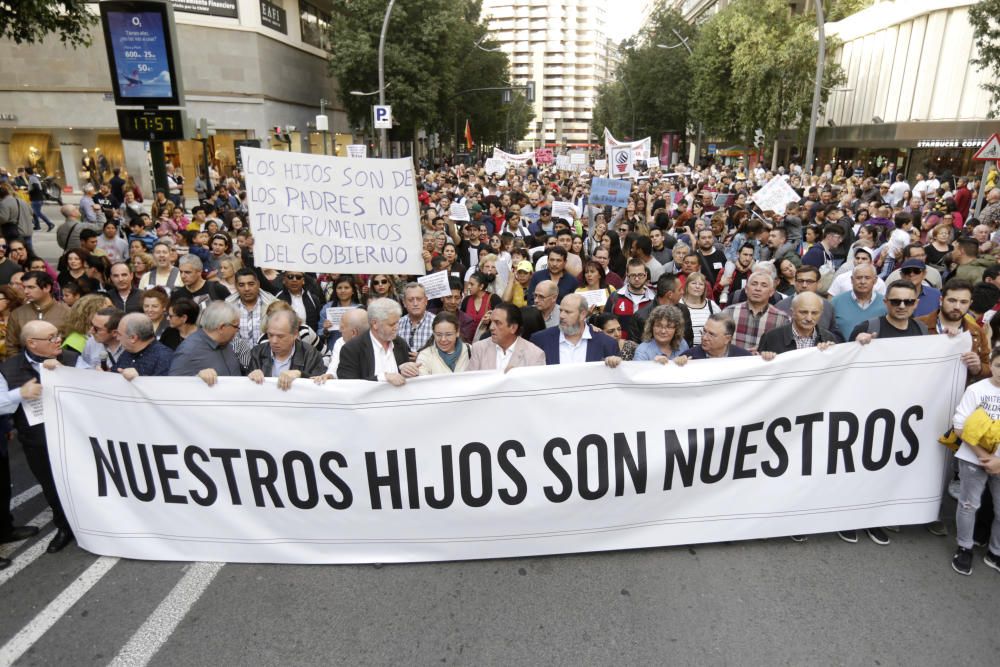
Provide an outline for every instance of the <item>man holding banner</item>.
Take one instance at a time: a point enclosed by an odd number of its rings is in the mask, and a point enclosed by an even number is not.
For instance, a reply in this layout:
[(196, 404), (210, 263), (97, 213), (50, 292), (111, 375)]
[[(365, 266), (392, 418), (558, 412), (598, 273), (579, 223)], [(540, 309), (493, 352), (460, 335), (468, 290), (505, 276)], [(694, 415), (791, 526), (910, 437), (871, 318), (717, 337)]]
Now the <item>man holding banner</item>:
[(416, 363), (410, 361), (410, 351), (406, 341), (397, 335), (402, 312), (399, 302), (383, 298), (369, 303), (368, 310), (369, 331), (367, 335), (359, 335), (344, 345), (341, 351), (337, 377), (346, 380), (353, 379), (386, 382), (395, 386), (402, 386), (408, 378), (419, 377), (419, 369)]

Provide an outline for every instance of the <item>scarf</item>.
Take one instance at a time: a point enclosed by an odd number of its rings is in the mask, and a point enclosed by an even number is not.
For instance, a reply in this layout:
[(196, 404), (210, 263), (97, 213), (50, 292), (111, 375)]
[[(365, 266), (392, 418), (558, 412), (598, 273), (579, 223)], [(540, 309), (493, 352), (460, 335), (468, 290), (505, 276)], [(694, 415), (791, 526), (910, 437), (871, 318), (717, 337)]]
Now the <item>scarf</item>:
[(437, 348), (438, 354), (451, 371), (454, 372), (459, 358), (463, 349), (463, 344), (461, 340), (456, 340), (456, 345), (454, 350), (450, 353), (445, 352), (439, 348)]

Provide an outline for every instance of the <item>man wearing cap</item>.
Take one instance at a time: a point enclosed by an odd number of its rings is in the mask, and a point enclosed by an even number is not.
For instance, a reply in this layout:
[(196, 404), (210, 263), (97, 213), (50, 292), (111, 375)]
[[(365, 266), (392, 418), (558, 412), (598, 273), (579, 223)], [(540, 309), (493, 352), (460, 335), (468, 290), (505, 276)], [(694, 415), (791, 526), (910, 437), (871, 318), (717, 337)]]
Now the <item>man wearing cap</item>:
[[(901, 263), (910, 259), (914, 259), (927, 262), (926, 248), (918, 243), (913, 243), (904, 247)], [(941, 289), (942, 283), (942, 279), (940, 271), (933, 266), (927, 264), (926, 269), (925, 282), (936, 289)], [(902, 278), (901, 268), (897, 268), (885, 279), (885, 284), (890, 284)]]
[[(529, 225), (529, 231), (536, 233), (542, 231), (548, 234), (552, 234), (554, 230), (554, 222), (551, 215), (551, 207), (547, 206), (539, 207), (537, 220)], [(523, 213), (524, 209), (522, 209), (522, 217), (524, 217)]]
[(528, 293), (533, 272), (533, 268), (531, 262), (526, 260), (521, 260), (515, 268), (514, 275), (514, 279), (509, 281), (502, 297), (504, 301), (512, 303), (520, 308), (528, 305)]
[(918, 301), (913, 317), (921, 317), (936, 312), (940, 304), (941, 292), (926, 283), (926, 266), (923, 261), (915, 259), (907, 259), (900, 268), (902, 279), (912, 283), (917, 291)]

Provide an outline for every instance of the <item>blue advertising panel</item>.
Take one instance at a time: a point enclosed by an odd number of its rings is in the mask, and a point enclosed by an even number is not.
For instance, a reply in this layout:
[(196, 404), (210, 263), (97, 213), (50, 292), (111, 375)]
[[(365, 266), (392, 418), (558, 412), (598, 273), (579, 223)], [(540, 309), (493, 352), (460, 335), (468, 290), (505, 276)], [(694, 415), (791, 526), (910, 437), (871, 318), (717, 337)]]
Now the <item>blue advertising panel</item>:
[(595, 178), (591, 181), (591, 190), (589, 200), (591, 204), (600, 205), (609, 205), (617, 207), (623, 207), (627, 205), (632, 185), (631, 181), (626, 179), (617, 179)]
[(182, 103), (182, 95), (176, 72), (172, 40), (172, 15), (164, 2), (101, 2), (101, 12), (116, 104), (120, 105), (143, 106), (175, 106)]

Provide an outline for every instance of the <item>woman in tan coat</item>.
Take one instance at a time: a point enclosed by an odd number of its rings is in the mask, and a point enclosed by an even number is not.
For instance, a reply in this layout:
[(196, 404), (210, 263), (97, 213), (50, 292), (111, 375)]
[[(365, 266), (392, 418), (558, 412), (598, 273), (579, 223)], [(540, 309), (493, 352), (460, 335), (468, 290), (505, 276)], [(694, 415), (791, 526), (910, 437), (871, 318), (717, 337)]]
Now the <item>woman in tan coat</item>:
[(459, 322), (455, 315), (446, 311), (441, 311), (435, 318), (432, 325), (433, 336), (419, 353), (416, 359), (420, 375), (449, 374), (463, 372), (467, 369), (469, 361), (469, 346), (461, 341), (459, 334)]

